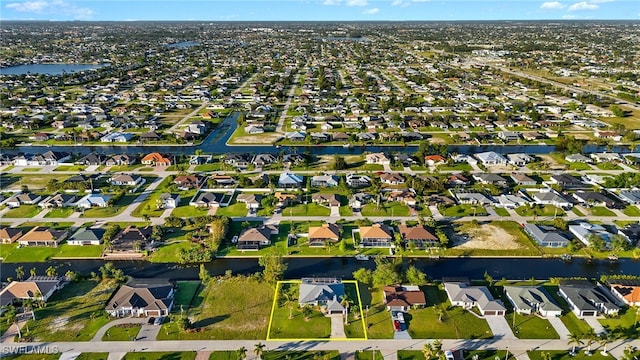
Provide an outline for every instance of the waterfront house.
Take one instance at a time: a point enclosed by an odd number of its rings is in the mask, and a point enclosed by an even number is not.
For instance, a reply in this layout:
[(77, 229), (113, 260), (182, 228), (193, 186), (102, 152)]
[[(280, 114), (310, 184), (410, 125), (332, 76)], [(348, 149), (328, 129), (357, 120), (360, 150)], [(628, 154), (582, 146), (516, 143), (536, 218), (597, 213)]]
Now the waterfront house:
[(587, 281), (567, 281), (559, 285), (559, 293), (567, 302), (571, 310), (579, 317), (593, 317), (601, 315), (616, 315), (619, 311), (619, 307), (614, 301), (611, 294), (602, 285), (596, 286)]
[(167, 279), (155, 279), (130, 279), (126, 284), (121, 286), (113, 295), (107, 303), (105, 309), (110, 316), (117, 317), (147, 317), (152, 316), (157, 317), (168, 316), (174, 304), (174, 285)]
[(436, 247), (440, 245), (439, 239), (434, 235), (432, 230), (422, 225), (408, 226), (403, 224), (398, 226), (398, 229), (403, 239), (406, 244), (412, 244), (418, 248), (423, 249), (431, 247)]
[(627, 305), (627, 306), (640, 307), (640, 280), (636, 279), (613, 279), (608, 281), (608, 285), (610, 286), (611, 293), (618, 299)]
[(393, 238), (392, 233), (388, 226), (384, 224), (375, 224), (371, 226), (360, 226), (357, 231), (360, 236), (359, 247), (393, 247)]
[(130, 155), (125, 155), (114, 155), (105, 161), (105, 165), (110, 166), (115, 166), (132, 165), (136, 163), (137, 161), (137, 157)]
[(76, 161), (75, 164), (89, 166), (101, 165), (104, 161), (104, 155), (102, 155), (94, 153), (91, 153), (84, 156)]
[(613, 234), (608, 232), (603, 226), (597, 224), (593, 224), (586, 222), (580, 222), (573, 225), (569, 225), (569, 231), (580, 241), (587, 246), (589, 246), (591, 242), (591, 237), (594, 235), (599, 237), (603, 239), (606, 245), (609, 246), (610, 239)]
[(101, 228), (81, 228), (73, 234), (66, 242), (70, 245), (76, 245), (80, 246), (89, 245), (101, 245), (103, 237), (106, 230)]
[(152, 242), (152, 226), (147, 226), (141, 228), (131, 225), (121, 231), (112, 239), (112, 250), (128, 252), (132, 251), (137, 252), (141, 250), (145, 245)]
[(304, 307), (305, 305), (320, 306), (324, 313), (333, 314), (345, 314), (346, 310), (340, 302), (345, 295), (344, 285), (341, 280), (334, 278), (302, 278), (300, 283), (298, 300), (301, 307)]
[(523, 227), (525, 232), (541, 246), (557, 248), (558, 247), (565, 247), (568, 245), (569, 241), (559, 230), (551, 226), (532, 224), (526, 223)]
[(340, 238), (340, 234), (342, 230), (341, 226), (336, 224), (322, 224), (321, 226), (313, 227), (309, 227), (308, 234), (308, 241), (310, 247), (324, 247), (328, 242), (337, 243)]
[(166, 167), (171, 165), (172, 163), (169, 157), (160, 154), (156, 152), (153, 152), (148, 154), (141, 159), (141, 163), (147, 165), (159, 167)]
[(505, 165), (509, 162), (505, 157), (495, 152), (492, 151), (488, 152), (484, 152), (475, 154), (475, 157), (485, 166), (501, 165)]
[(537, 313), (543, 317), (558, 317), (562, 315), (562, 310), (552, 299), (543, 286), (504, 286), (504, 291), (507, 298), (511, 303), (518, 314), (524, 314), (529, 315)]
[(593, 163), (592, 159), (581, 154), (570, 154), (565, 157), (565, 161), (572, 163)]
[(17, 228), (6, 227), (6, 226), (0, 228), (0, 243), (7, 244), (12, 243), (19, 239), (23, 234), (22, 230), (21, 230)]
[(506, 309), (500, 301), (493, 298), (487, 287), (483, 286), (471, 286), (465, 282), (444, 282), (445, 291), (450, 301), (453, 306), (460, 306), (468, 310), (469, 310), (476, 306), (482, 316), (504, 316), (506, 313)]
[(422, 307), (426, 306), (427, 302), (424, 292), (420, 290), (419, 286), (409, 285), (395, 285), (391, 286), (383, 286), (383, 298), (388, 311), (394, 312), (397, 311), (408, 312), (411, 308)]
[(56, 230), (41, 226), (36, 226), (29, 231), (20, 238), (17, 242), (22, 246), (47, 246), (56, 247), (67, 237), (68, 233), (66, 230)]
[(64, 287), (66, 284), (63, 277), (37, 276), (32, 276), (24, 281), (13, 281), (0, 290), (0, 306), (6, 306), (26, 300), (37, 301), (42, 301), (46, 302), (56, 291)]
[(366, 163), (371, 164), (390, 165), (390, 159), (383, 153), (371, 153), (365, 155)]
[(534, 160), (534, 158), (526, 154), (522, 153), (516, 153), (514, 154), (507, 154), (508, 162), (508, 163), (512, 165), (521, 167), (526, 165)]
[(274, 225), (261, 225), (257, 227), (249, 228), (243, 230), (238, 237), (237, 242), (237, 248), (240, 250), (259, 250), (261, 247), (270, 245), (270, 239), (272, 235), (277, 235), (279, 231), (278, 227)]

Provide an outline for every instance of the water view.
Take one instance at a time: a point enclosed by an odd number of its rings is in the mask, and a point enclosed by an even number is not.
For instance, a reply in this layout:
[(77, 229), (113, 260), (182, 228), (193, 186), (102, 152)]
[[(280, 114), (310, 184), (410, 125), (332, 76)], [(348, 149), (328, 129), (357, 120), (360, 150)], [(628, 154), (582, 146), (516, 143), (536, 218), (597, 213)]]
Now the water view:
[(66, 73), (83, 72), (81, 71), (94, 70), (103, 67), (108, 66), (108, 64), (77, 64), (60, 63), (56, 64), (28, 64), (8, 67), (0, 69), (0, 75), (12, 75), (35, 74), (56, 75), (60, 75)]

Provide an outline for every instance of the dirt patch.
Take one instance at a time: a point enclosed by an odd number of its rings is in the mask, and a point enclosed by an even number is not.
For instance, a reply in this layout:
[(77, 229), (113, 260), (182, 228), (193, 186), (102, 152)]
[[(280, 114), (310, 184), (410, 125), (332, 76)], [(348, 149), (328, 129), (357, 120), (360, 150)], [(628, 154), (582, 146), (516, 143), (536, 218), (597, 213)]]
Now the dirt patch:
[(233, 140), (232, 144), (273, 144), (282, 137), (282, 135), (273, 133), (274, 134), (257, 135), (253, 135), (238, 137)]
[(56, 331), (61, 330), (65, 328), (69, 321), (68, 317), (61, 316), (54, 319), (49, 325), (49, 329), (52, 331)]
[(466, 249), (484, 249), (507, 250), (517, 249), (521, 248), (520, 244), (516, 242), (515, 237), (503, 229), (497, 226), (488, 224), (480, 225), (479, 226), (466, 229), (452, 236), (453, 248)]

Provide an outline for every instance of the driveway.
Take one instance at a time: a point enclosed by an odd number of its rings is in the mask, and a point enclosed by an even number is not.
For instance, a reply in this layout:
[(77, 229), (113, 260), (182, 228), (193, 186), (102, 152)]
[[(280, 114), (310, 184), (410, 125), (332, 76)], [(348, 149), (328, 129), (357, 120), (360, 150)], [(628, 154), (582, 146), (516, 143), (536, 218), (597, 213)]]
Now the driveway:
[(493, 333), (495, 339), (517, 339), (504, 316), (484, 316), (484, 318), (487, 322)]
[(338, 206), (331, 206), (330, 208), (331, 214), (330, 212), (330, 217), (340, 217), (339, 208)]
[(596, 317), (583, 317), (582, 319), (587, 322), (588, 325), (593, 329), (596, 334), (600, 334), (606, 332), (605, 328), (602, 325), (597, 319)]
[(570, 332), (569, 331), (559, 317), (548, 317), (547, 319), (549, 322), (553, 327), (558, 334), (561, 340), (562, 339), (569, 339)]
[[(102, 341), (102, 338), (110, 328), (116, 325), (123, 324), (146, 324), (149, 318), (143, 318), (127, 317), (125, 318), (119, 318), (115, 320), (111, 321), (98, 330), (96, 334), (91, 341), (94, 342), (98, 342)], [(155, 338), (151, 340), (155, 340)]]
[(344, 319), (342, 315), (333, 314), (335, 315), (330, 315), (331, 321), (331, 333), (330, 338), (335, 339), (342, 339), (346, 338), (346, 335), (344, 329)]
[(143, 324), (137, 336), (136, 341), (152, 341), (156, 340), (156, 338), (161, 328), (161, 326), (159, 325), (155, 325)]

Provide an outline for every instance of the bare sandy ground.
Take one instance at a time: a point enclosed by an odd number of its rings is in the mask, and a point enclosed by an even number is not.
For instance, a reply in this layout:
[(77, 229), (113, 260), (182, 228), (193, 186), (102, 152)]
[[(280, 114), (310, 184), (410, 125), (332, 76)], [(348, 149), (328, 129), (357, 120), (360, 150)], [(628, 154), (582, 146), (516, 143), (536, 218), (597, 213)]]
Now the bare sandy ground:
[(235, 138), (232, 144), (271, 144), (280, 139), (282, 135), (273, 133), (273, 134), (251, 135), (240, 137)]
[(452, 239), (453, 241), (454, 248), (465, 249), (491, 249), (502, 250), (519, 249), (521, 246), (516, 242), (514, 237), (503, 229), (493, 225), (485, 224), (467, 230), (466, 232), (454, 235)]

